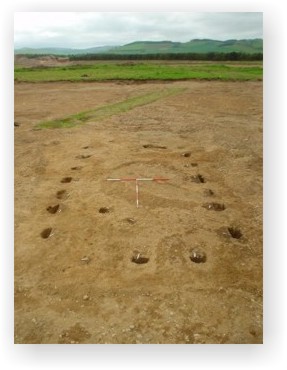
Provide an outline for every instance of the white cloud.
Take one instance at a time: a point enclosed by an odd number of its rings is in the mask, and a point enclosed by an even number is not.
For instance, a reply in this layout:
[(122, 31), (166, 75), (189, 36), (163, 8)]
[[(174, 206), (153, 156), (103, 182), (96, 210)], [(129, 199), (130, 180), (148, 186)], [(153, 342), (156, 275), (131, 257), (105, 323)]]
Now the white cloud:
[(139, 40), (149, 40), (153, 41), (166, 40), (185, 42), (194, 38), (209, 38), (223, 40), (234, 38), (261, 38), (263, 34), (262, 25), (262, 13), (228, 13), (150, 12), (139, 13), (125, 12), (87, 13), (57, 12), (53, 13), (49, 12), (37, 13), (22, 12), (15, 13), (14, 34), (15, 47), (45, 47), (50, 46), (82, 48), (105, 45), (120, 45)]

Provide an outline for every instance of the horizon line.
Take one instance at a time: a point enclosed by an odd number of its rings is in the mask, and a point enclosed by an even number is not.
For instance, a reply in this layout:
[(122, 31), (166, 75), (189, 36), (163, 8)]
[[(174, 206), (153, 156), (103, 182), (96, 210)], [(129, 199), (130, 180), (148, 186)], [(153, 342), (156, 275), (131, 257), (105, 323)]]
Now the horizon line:
[(197, 40), (202, 41), (206, 40), (213, 41), (223, 42), (235, 40), (237, 41), (246, 40), (263, 40), (263, 38), (259, 37), (255, 37), (257, 38), (235, 38), (222, 40), (206, 38), (195, 38), (188, 41), (182, 41), (160, 40), (156, 41), (148, 40), (137, 40), (133, 41), (123, 44), (113, 45), (109, 45), (105, 44), (96, 46), (91, 46), (80, 48), (82, 47), (75, 47), (53, 46), (27, 46), (15, 47), (14, 45), (14, 50), (25, 49), (57, 49), (74, 49), (81, 50), (94, 48), (107, 47), (119, 47), (127, 45), (138, 42), (145, 42), (158, 43), (163, 42), (178, 43), (182, 43), (182, 44)]

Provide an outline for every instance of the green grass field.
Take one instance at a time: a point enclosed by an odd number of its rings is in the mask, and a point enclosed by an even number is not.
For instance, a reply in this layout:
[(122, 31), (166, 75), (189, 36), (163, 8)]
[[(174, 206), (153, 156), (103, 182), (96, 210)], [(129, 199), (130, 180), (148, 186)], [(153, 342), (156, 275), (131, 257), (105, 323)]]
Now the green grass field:
[(263, 72), (263, 68), (258, 66), (250, 66), (250, 67), (234, 65), (234, 66), (219, 64), (208, 64), (184, 65), (180, 64), (176, 65), (145, 63), (111, 63), (107, 64), (80, 65), (61, 67), (48, 67), (22, 68), (16, 67), (14, 75), (16, 81), (35, 82), (70, 81), (101, 81), (124, 80), (183, 80), (194, 79), (217, 80), (235, 80), (239, 81), (258, 80), (262, 80)]

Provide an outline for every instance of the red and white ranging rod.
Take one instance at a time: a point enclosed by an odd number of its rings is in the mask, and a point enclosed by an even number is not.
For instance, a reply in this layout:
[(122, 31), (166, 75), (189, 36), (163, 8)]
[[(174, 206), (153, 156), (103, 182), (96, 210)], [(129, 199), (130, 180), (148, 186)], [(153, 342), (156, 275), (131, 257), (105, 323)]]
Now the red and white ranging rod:
[(126, 182), (130, 182), (134, 181), (135, 182), (136, 190), (136, 205), (138, 209), (139, 207), (139, 182), (142, 181), (154, 181), (158, 183), (164, 182), (170, 180), (167, 178), (155, 177), (153, 178), (108, 178), (107, 181), (111, 181)]

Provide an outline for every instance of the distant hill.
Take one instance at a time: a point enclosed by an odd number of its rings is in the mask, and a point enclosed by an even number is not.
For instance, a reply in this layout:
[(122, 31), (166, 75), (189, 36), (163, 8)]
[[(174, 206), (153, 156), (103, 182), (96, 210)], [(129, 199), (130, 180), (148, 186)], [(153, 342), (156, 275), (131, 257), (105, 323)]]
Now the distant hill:
[(24, 48), (16, 49), (15, 52), (16, 55), (21, 54), (25, 55), (29, 54), (50, 55), (71, 55), (90, 54), (105, 53), (109, 51), (111, 49), (115, 47), (113, 46), (102, 46), (100, 47), (96, 47), (84, 49), (59, 48)]
[(263, 39), (237, 40), (233, 40), (221, 41), (205, 39), (196, 39), (185, 43), (166, 41), (153, 42), (149, 41), (145, 41), (135, 42), (122, 46), (111, 49), (108, 53), (119, 54), (137, 54), (182, 53), (207, 53), (211, 52), (224, 53), (236, 52), (251, 53), (263, 53)]
[(15, 54), (30, 54), (67, 55), (96, 54), (119, 54), (123, 55), (136, 54), (144, 54), (189, 53), (208, 53), (212, 52), (221, 53), (240, 52), (250, 54), (259, 53), (263, 53), (263, 39), (257, 39), (231, 40), (222, 41), (206, 39), (195, 39), (185, 43), (166, 41), (138, 41), (121, 46), (106, 46), (83, 49), (55, 48), (23, 48), (15, 50)]

